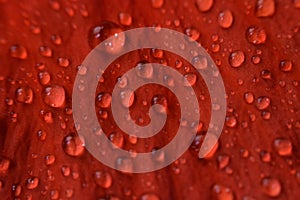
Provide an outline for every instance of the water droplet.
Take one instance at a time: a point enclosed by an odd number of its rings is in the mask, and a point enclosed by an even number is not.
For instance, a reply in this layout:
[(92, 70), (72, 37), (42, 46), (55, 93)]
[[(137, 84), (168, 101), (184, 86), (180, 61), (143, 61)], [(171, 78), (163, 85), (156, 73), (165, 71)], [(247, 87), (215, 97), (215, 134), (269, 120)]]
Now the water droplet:
[(237, 121), (236, 117), (232, 116), (228, 116), (230, 117), (226, 117), (225, 122), (226, 120), (226, 126), (228, 127), (232, 127), (230, 128), (236, 127), (237, 123)]
[(96, 184), (103, 188), (107, 189), (111, 187), (112, 183), (112, 176), (107, 172), (101, 171), (97, 171), (94, 173), (94, 177)]
[(120, 132), (114, 132), (110, 134), (109, 137), (109, 138), (113, 145), (119, 148), (122, 148), (124, 143), (124, 138), (122, 133)]
[(44, 141), (45, 140), (47, 135), (45, 131), (39, 130), (38, 132), (37, 130), (37, 135), (39, 139), (39, 140)]
[(251, 104), (254, 102), (254, 98), (255, 98), (253, 93), (251, 92), (246, 92), (244, 95), (244, 99), (246, 103)]
[(14, 45), (10, 47), (10, 53), (11, 57), (21, 59), (26, 59), (28, 55), (27, 52), (27, 51), (25, 47), (20, 45)]
[(107, 108), (110, 107), (111, 103), (111, 99), (112, 99), (111, 95), (108, 93), (100, 93), (99, 95), (98, 93), (97, 99), (96, 106), (103, 108)]
[(29, 87), (21, 87), (16, 90), (16, 100), (21, 103), (30, 104), (32, 103), (33, 99), (33, 90)]
[(164, 0), (151, 0), (151, 4), (153, 8), (161, 8), (163, 6), (164, 2)]
[(57, 190), (51, 190), (50, 193), (50, 198), (51, 200), (55, 200), (59, 199), (59, 191)]
[(231, 189), (227, 187), (220, 185), (217, 184), (213, 186), (213, 191), (212, 189), (213, 193), (214, 199), (221, 200), (232, 200), (234, 199), (234, 195)]
[(116, 167), (119, 171), (128, 172), (133, 172), (133, 163), (131, 159), (129, 158), (123, 157), (121, 157), (117, 159), (116, 162)]
[(44, 91), (44, 102), (51, 107), (57, 108), (62, 107), (64, 106), (65, 100), (65, 91), (63, 87), (57, 85), (53, 85), (55, 86), (47, 87)]
[(55, 160), (55, 156), (50, 154), (48, 155), (46, 155), (45, 158), (45, 163), (46, 165), (50, 165), (54, 164)]
[(159, 113), (166, 113), (168, 105), (168, 103), (167, 98), (161, 95), (155, 95), (152, 100), (152, 104), (154, 105), (155, 104), (159, 104), (163, 106), (161, 107), (154, 107), (155, 111)]
[(258, 97), (256, 101), (256, 108), (259, 110), (264, 110), (268, 108), (271, 102), (270, 98), (269, 97), (261, 96), (262, 97)]
[(193, 73), (187, 73), (189, 74), (185, 74), (184, 77), (184, 85), (187, 86), (194, 86), (196, 83), (197, 79), (197, 75)]
[(218, 16), (218, 22), (221, 27), (225, 29), (230, 28), (232, 26), (234, 19), (232, 12), (230, 10), (226, 9), (226, 10), (220, 12)]
[(69, 59), (60, 57), (60, 59), (59, 57), (57, 61), (58, 63), (61, 67), (68, 67), (70, 63)]
[(164, 162), (165, 160), (165, 153), (162, 151), (158, 152), (157, 149), (153, 149), (152, 152), (153, 157), (155, 161), (160, 162)]
[(125, 34), (120, 32), (124, 31), (123, 30), (119, 25), (109, 21), (104, 21), (98, 26), (92, 27), (89, 32), (89, 44), (91, 48), (94, 48), (99, 44), (108, 38), (112, 36), (110, 40), (105, 43), (106, 49), (107, 52), (111, 53), (115, 53), (119, 52), (122, 47), (124, 46), (125, 42)]
[(269, 120), (271, 117), (271, 113), (267, 111), (263, 111), (262, 114), (263, 119), (265, 120)]
[(229, 62), (232, 67), (235, 67), (233, 68), (239, 67), (243, 64), (245, 60), (245, 56), (243, 52), (239, 50), (232, 52), (229, 57)]
[(160, 199), (156, 194), (152, 193), (146, 193), (142, 195), (141, 194), (140, 200), (160, 200)]
[(278, 179), (274, 178), (271, 178), (267, 177), (262, 179), (262, 189), (265, 194), (271, 197), (276, 197), (280, 195), (281, 191), (281, 184)]
[(215, 0), (196, 0), (197, 8), (198, 6), (199, 11), (204, 12), (208, 11), (212, 8), (214, 1)]
[(120, 24), (124, 25), (125, 26), (130, 26), (132, 23), (132, 18), (130, 14), (121, 12), (119, 15), (119, 20)]
[(58, 1), (54, 0), (50, 0), (49, 3), (51, 8), (56, 11), (60, 9), (60, 3)]
[(271, 154), (269, 152), (265, 151), (261, 151), (260, 153), (260, 157), (262, 161), (267, 163), (271, 161)]
[(228, 165), (230, 161), (230, 157), (227, 155), (219, 155), (217, 158), (218, 165), (219, 169), (223, 169), (228, 166)]
[(62, 39), (60, 35), (52, 35), (51, 37), (51, 41), (56, 45), (61, 45), (62, 43)]
[(300, 0), (293, 0), (293, 4), (295, 8), (300, 8)]
[(32, 178), (28, 178), (26, 184), (27, 189), (30, 189), (31, 190), (36, 188), (37, 187), (39, 183), (39, 179), (35, 177), (30, 177)]
[(74, 192), (74, 190), (72, 189), (66, 189), (65, 191), (65, 195), (67, 198), (71, 198), (73, 196)]
[(272, 78), (271, 71), (267, 70), (263, 70), (262, 72), (261, 70), (261, 76), (263, 79), (270, 80)]
[(288, 60), (282, 60), (280, 63), (280, 69), (285, 72), (290, 72), (292, 70), (293, 66), (293, 65), (292, 61)]
[(275, 1), (273, 0), (257, 0), (256, 7), (256, 13), (255, 13), (257, 17), (267, 17), (272, 16), (275, 12)]
[(261, 58), (259, 56), (255, 55), (256, 56), (252, 56), (251, 61), (252, 59), (253, 64), (259, 64), (261, 60)]
[(133, 104), (135, 99), (134, 94), (134, 92), (130, 90), (125, 90), (120, 93), (121, 101), (122, 105), (127, 108), (131, 107)]
[(73, 156), (79, 156), (83, 154), (84, 150), (85, 149), (83, 144), (81, 140), (78, 136), (73, 133), (67, 136), (63, 139), (63, 143), (62, 144), (64, 152), (68, 155)]
[(163, 50), (159, 49), (157, 49), (153, 48), (151, 51), (153, 57), (156, 58), (160, 59), (163, 58), (164, 53)]
[(128, 82), (128, 78), (126, 76), (121, 76), (123, 77), (119, 77), (117, 80), (117, 83), (119, 84), (117, 84), (119, 88), (125, 88), (127, 86)]
[(51, 78), (50, 74), (46, 71), (42, 72), (41, 71), (38, 75), (39, 81), (41, 85), (46, 85), (50, 83)]
[(140, 64), (139, 62), (135, 68), (137, 75), (140, 77), (148, 79), (151, 79), (153, 75), (153, 68), (151, 64), (147, 64), (142, 62)]
[(70, 167), (66, 166), (62, 166), (61, 171), (64, 177), (65, 176), (66, 177), (70, 175), (71, 174), (71, 170)]
[(292, 153), (292, 144), (290, 140), (288, 139), (282, 138), (278, 138), (274, 140), (273, 144), (274, 148), (279, 155), (282, 156), (290, 156)]
[(200, 32), (196, 29), (194, 28), (188, 28), (185, 30), (185, 34), (188, 36), (194, 41), (198, 40), (200, 36)]
[(267, 37), (266, 33), (264, 29), (259, 27), (251, 27), (247, 29), (246, 36), (249, 42), (256, 45), (258, 44), (262, 44), (265, 43)]
[(0, 176), (2, 174), (6, 174), (9, 168), (10, 164), (10, 160), (6, 158), (0, 158)]
[(41, 46), (39, 49), (40, 54), (44, 57), (52, 57), (52, 49), (49, 47), (45, 46)]

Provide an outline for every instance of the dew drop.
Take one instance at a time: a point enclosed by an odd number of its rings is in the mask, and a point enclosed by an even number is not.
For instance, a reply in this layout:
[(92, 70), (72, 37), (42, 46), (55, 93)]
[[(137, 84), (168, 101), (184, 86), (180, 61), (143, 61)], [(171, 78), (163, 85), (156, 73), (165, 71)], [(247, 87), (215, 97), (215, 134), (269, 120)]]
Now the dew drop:
[(257, 109), (260, 110), (264, 110), (268, 108), (271, 102), (270, 98), (269, 97), (261, 96), (262, 97), (258, 97), (256, 101), (256, 105), (255, 103)]
[(266, 177), (267, 178), (263, 178), (261, 183), (262, 185), (262, 189), (264, 193), (270, 197), (276, 197), (280, 195), (281, 191), (281, 184), (278, 179), (274, 178)]
[(10, 160), (6, 158), (0, 158), (0, 176), (2, 174), (6, 174), (9, 168), (10, 164)]
[(81, 140), (78, 136), (73, 133), (64, 138), (62, 144), (63, 149), (66, 154), (72, 156), (79, 156), (83, 154), (84, 150), (84, 146)]
[(275, 12), (275, 0), (257, 0), (256, 7), (256, 16), (259, 17), (267, 17), (272, 16)]
[(40, 48), (39, 46), (39, 51), (42, 56), (45, 57), (52, 57), (52, 49), (49, 47), (45, 46), (41, 46)]
[(163, 6), (164, 2), (164, 0), (151, 0), (151, 4), (153, 8), (161, 8)]
[(232, 12), (230, 10), (226, 9), (226, 10), (220, 12), (218, 16), (218, 22), (220, 26), (221, 27), (225, 29), (230, 28), (232, 26), (234, 19)]
[(188, 28), (185, 30), (185, 34), (188, 36), (194, 41), (198, 40), (200, 36), (200, 32), (196, 29), (194, 28)]
[(45, 158), (45, 163), (46, 165), (50, 165), (54, 164), (55, 160), (55, 156), (50, 154), (48, 155), (46, 155)]
[(142, 62), (140, 64), (139, 62), (135, 68), (135, 70), (138, 76), (143, 78), (150, 79), (152, 78), (153, 74), (153, 68), (151, 64), (147, 64)]
[(70, 167), (66, 166), (62, 166), (61, 171), (64, 177), (65, 176), (66, 177), (70, 175), (71, 174), (71, 170)]
[(230, 157), (227, 155), (219, 155), (217, 158), (218, 165), (219, 169), (223, 169), (228, 166), (228, 165), (230, 161)]
[(292, 70), (293, 66), (293, 65), (292, 61), (288, 60), (283, 60), (280, 62), (280, 66), (279, 66), (282, 71), (285, 72), (290, 72)]
[(245, 56), (243, 52), (239, 50), (237, 51), (235, 51), (230, 54), (229, 58), (229, 62), (231, 66), (235, 68), (239, 67), (243, 64), (245, 60)]
[(94, 178), (97, 185), (103, 188), (107, 189), (111, 187), (112, 183), (112, 177), (108, 172), (100, 171), (96, 171), (94, 174)]
[(168, 102), (166, 97), (161, 95), (155, 95), (152, 100), (152, 105), (159, 104), (163, 106), (161, 107), (154, 107), (155, 111), (159, 113), (166, 113), (168, 105)]
[(51, 36), (51, 41), (56, 45), (61, 45), (62, 43), (62, 39), (60, 35), (55, 35), (55, 34)]
[(300, 0), (293, 0), (293, 4), (295, 8), (300, 8)]
[(274, 148), (278, 154), (278, 155), (283, 156), (290, 156), (292, 153), (292, 144), (290, 140), (288, 139), (282, 138), (278, 138), (274, 140), (273, 144)]
[(160, 59), (163, 58), (164, 53), (163, 50), (159, 49), (157, 49), (153, 48), (151, 51), (153, 57), (156, 58)]
[(134, 102), (135, 98), (134, 96), (134, 92), (131, 90), (125, 90), (120, 93), (121, 101), (122, 105), (126, 108), (128, 108), (132, 106)]
[(227, 187), (217, 184), (213, 186), (212, 190), (214, 198), (214, 199), (221, 200), (232, 200), (234, 199), (234, 195), (231, 189)]
[(227, 127), (234, 128), (232, 127), (236, 127), (237, 123), (237, 121), (236, 117), (232, 116), (228, 116), (230, 117), (226, 117), (225, 119), (226, 123), (225, 121)]
[(203, 12), (207, 12), (208, 11), (212, 8), (214, 1), (215, 0), (196, 0), (197, 8), (198, 6), (199, 11)]
[(51, 190), (50, 193), (50, 198), (51, 200), (55, 200), (59, 199), (59, 191), (57, 190)]
[(193, 73), (187, 73), (189, 74), (185, 74), (184, 77), (184, 86), (194, 86), (196, 83), (197, 79), (197, 75)]
[(59, 57), (57, 61), (59, 65), (59, 66), (64, 67), (68, 67), (70, 63), (69, 59), (60, 57), (60, 59)]
[(116, 162), (116, 167), (119, 171), (128, 172), (133, 172), (133, 163), (131, 159), (129, 158), (123, 157), (121, 157), (117, 159)]
[(96, 104), (96, 106), (103, 108), (107, 108), (110, 107), (111, 103), (111, 99), (112, 99), (111, 95), (108, 93), (100, 93), (99, 95), (98, 93)]
[(14, 45), (10, 47), (10, 53), (11, 57), (15, 58), (22, 59), (22, 60), (27, 58), (28, 56), (27, 51), (25, 47), (20, 45)]
[(131, 15), (127, 13), (121, 12), (119, 15), (119, 20), (120, 24), (126, 26), (130, 26), (132, 23), (132, 19)]
[(44, 72), (40, 72), (38, 75), (38, 78), (41, 85), (46, 85), (50, 83), (51, 77), (49, 73), (50, 72), (45, 71)]
[(109, 137), (109, 138), (113, 145), (119, 148), (122, 148), (124, 143), (124, 138), (122, 133), (120, 132), (114, 132), (110, 134)]
[(265, 43), (267, 36), (265, 30), (263, 28), (255, 27), (251, 27), (247, 29), (246, 34), (247, 40), (251, 43), (257, 45), (257, 44), (261, 44)]
[(246, 103), (251, 104), (254, 102), (254, 98), (255, 98), (253, 93), (251, 92), (246, 92), (244, 95), (244, 99)]
[(63, 107), (65, 103), (65, 91), (63, 87), (57, 85), (53, 85), (55, 86), (52, 86), (45, 88), (43, 98), (44, 96), (44, 101), (48, 106), (56, 108)]
[(21, 103), (30, 104), (32, 103), (33, 99), (33, 90), (29, 87), (21, 87), (16, 90), (16, 100)]
[(35, 177), (30, 177), (32, 178), (28, 178), (26, 184), (27, 189), (30, 189), (31, 190), (36, 188), (37, 187), (39, 183), (39, 179)]
[(262, 161), (267, 163), (271, 161), (271, 153), (266, 151), (261, 151), (260, 154), (260, 158)]
[(270, 80), (272, 78), (271, 71), (267, 70), (263, 70), (262, 72), (261, 70), (261, 77), (266, 80)]

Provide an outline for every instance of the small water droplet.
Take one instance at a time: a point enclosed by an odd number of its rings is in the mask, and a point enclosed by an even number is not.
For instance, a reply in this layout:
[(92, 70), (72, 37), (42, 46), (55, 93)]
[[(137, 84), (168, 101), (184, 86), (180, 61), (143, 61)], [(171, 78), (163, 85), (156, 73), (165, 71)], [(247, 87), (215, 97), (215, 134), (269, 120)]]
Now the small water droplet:
[(124, 137), (122, 133), (120, 132), (114, 132), (110, 134), (109, 137), (109, 138), (113, 145), (119, 148), (122, 148), (124, 143)]
[(266, 33), (264, 29), (259, 27), (250, 27), (247, 29), (246, 36), (247, 38), (250, 43), (257, 45), (257, 44), (261, 44), (265, 43), (267, 37)]
[(55, 85), (45, 88), (44, 93), (44, 102), (51, 107), (57, 108), (62, 107), (64, 106), (65, 102), (65, 91), (63, 87), (56, 85)]
[(134, 92), (130, 90), (125, 90), (120, 93), (121, 101), (122, 105), (127, 108), (131, 107), (133, 104), (135, 99), (134, 94)]
[(227, 116), (225, 120), (226, 122), (226, 126), (228, 127), (232, 127), (230, 128), (236, 127), (237, 123), (237, 121), (236, 117), (232, 116), (228, 116), (228, 118)]
[(266, 151), (261, 151), (260, 153), (260, 157), (262, 161), (267, 163), (271, 161), (271, 153)]
[(293, 66), (293, 65), (292, 61), (288, 60), (282, 60), (280, 63), (280, 69), (284, 72), (290, 72), (292, 70)]
[(33, 99), (33, 90), (29, 87), (21, 87), (16, 90), (16, 100), (21, 103), (30, 104), (32, 103)]
[(65, 176), (66, 177), (70, 175), (71, 174), (71, 170), (70, 167), (66, 166), (62, 166), (61, 171), (64, 177)]
[(38, 186), (39, 182), (39, 179), (36, 177), (30, 177), (32, 178), (28, 178), (26, 184), (27, 189), (31, 189), (30, 190), (34, 189)]
[(62, 39), (60, 35), (57, 35), (55, 34), (51, 36), (51, 41), (56, 45), (61, 45), (62, 43)]
[(121, 12), (119, 15), (119, 20), (120, 24), (126, 26), (130, 26), (132, 23), (132, 19), (131, 15), (127, 13)]
[(116, 162), (116, 168), (120, 171), (127, 172), (131, 173), (129, 172), (133, 172), (133, 163), (131, 159), (129, 158), (123, 157), (121, 157), (117, 159)]
[(257, 0), (256, 7), (256, 13), (255, 13), (257, 17), (267, 17), (272, 16), (275, 12), (275, 1), (273, 0)]
[(161, 8), (163, 6), (164, 2), (164, 0), (151, 0), (151, 4), (153, 8)]
[(278, 138), (274, 140), (273, 144), (274, 148), (279, 155), (282, 156), (290, 156), (292, 153), (292, 144), (290, 140), (288, 139), (282, 138)]
[(96, 104), (96, 106), (103, 108), (107, 108), (110, 107), (111, 103), (111, 99), (112, 99), (111, 95), (108, 93), (100, 93), (99, 95), (98, 93)]
[(214, 1), (215, 0), (196, 0), (197, 8), (198, 6), (199, 11), (203, 12), (207, 12), (208, 11), (212, 8)]
[(10, 53), (11, 57), (21, 59), (26, 59), (28, 55), (27, 52), (27, 51), (25, 47), (20, 45), (14, 45), (10, 47)]
[(0, 176), (2, 173), (2, 175), (7, 173), (8, 170), (10, 165), (10, 160), (6, 158), (0, 158)]
[(83, 154), (85, 149), (81, 140), (78, 136), (73, 133), (64, 138), (62, 144), (64, 152), (68, 155), (73, 156), (79, 156)]
[(14, 194), (14, 196), (18, 197), (18, 195), (19, 197), (22, 191), (22, 189), (21, 185), (15, 184), (13, 185), (12, 186), (12, 190)]
[(229, 62), (231, 66), (235, 68), (239, 67), (243, 64), (245, 60), (245, 56), (243, 52), (239, 50), (232, 52), (229, 57)]
[(59, 199), (59, 191), (57, 190), (51, 190), (50, 193), (50, 198), (51, 200), (55, 200)]
[(281, 184), (278, 179), (274, 178), (266, 177), (267, 178), (263, 178), (261, 183), (262, 185), (262, 189), (265, 194), (271, 197), (276, 197), (280, 195), (281, 191)]
[(265, 70), (261, 71), (261, 74), (260, 74), (262, 78), (266, 80), (270, 80), (272, 78), (271, 71), (267, 70)]
[(262, 97), (258, 97), (256, 101), (256, 108), (259, 110), (264, 110), (268, 108), (271, 102), (270, 98), (269, 97), (261, 96)]
[(52, 49), (49, 47), (45, 46), (41, 46), (40, 48), (39, 46), (39, 51), (42, 56), (45, 57), (52, 57)]
[(107, 189), (111, 187), (112, 183), (112, 176), (107, 172), (101, 171), (97, 171), (94, 173), (94, 177), (96, 184), (103, 188)]
[(146, 193), (141, 195), (140, 200), (160, 200), (160, 199), (156, 194), (152, 193)]
[(51, 77), (49, 73), (50, 72), (45, 71), (44, 72), (40, 72), (38, 75), (39, 81), (41, 85), (46, 85), (50, 83)]
[(156, 58), (160, 59), (163, 58), (164, 53), (163, 50), (159, 49), (157, 49), (153, 48), (151, 51), (153, 57)]
[(60, 57), (60, 59), (59, 57), (57, 61), (59, 65), (59, 66), (64, 67), (68, 67), (70, 63), (69, 59)]
[(47, 135), (45, 131), (39, 130), (38, 132), (37, 130), (37, 135), (39, 139), (39, 140), (44, 141), (46, 139)]
[(139, 62), (135, 68), (137, 75), (140, 77), (148, 79), (151, 79), (153, 75), (153, 68), (151, 64), (147, 64), (142, 62), (140, 64)]
[(233, 14), (230, 10), (226, 9), (226, 10), (221, 11), (218, 16), (218, 22), (220, 26), (221, 27), (225, 29), (230, 28), (232, 26), (234, 19)]
[(212, 190), (214, 198), (214, 199), (221, 200), (232, 200), (234, 199), (234, 195), (231, 189), (227, 187), (217, 184), (213, 186)]
[(230, 161), (230, 157), (227, 155), (219, 155), (217, 158), (218, 165), (219, 169), (223, 169), (228, 166), (228, 165)]
[(194, 41), (198, 40), (200, 36), (200, 32), (196, 29), (194, 28), (188, 28), (185, 30), (185, 34), (188, 36)]
[(154, 110), (159, 113), (166, 113), (168, 105), (168, 103), (167, 98), (161, 95), (155, 95), (152, 100), (152, 104), (154, 105), (155, 104), (159, 104), (163, 106), (161, 107), (154, 107)]
[(255, 98), (253, 93), (251, 92), (246, 92), (244, 95), (244, 99), (246, 103), (251, 104), (254, 102), (254, 98)]
[(196, 83), (197, 79), (197, 75), (193, 73), (187, 73), (189, 74), (185, 74), (184, 77), (184, 86), (194, 86)]
[(50, 154), (48, 155), (46, 155), (45, 158), (45, 163), (46, 165), (50, 165), (54, 164), (55, 160), (55, 156)]

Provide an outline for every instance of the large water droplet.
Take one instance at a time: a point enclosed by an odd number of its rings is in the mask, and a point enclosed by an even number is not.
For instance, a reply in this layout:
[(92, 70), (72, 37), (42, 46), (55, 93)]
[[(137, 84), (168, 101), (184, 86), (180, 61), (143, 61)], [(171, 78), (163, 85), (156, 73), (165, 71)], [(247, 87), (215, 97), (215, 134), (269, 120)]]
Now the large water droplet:
[(261, 182), (262, 186), (263, 192), (267, 195), (271, 197), (276, 197), (280, 195), (281, 191), (281, 184), (278, 179), (274, 178), (271, 178), (267, 177), (262, 179), (262, 184)]
[(27, 56), (27, 51), (25, 47), (20, 45), (14, 45), (10, 47), (10, 53), (11, 57), (21, 59), (26, 59), (28, 55)]
[(212, 8), (214, 1), (215, 0), (196, 0), (197, 8), (198, 6), (199, 11), (204, 12), (208, 11)]
[(84, 150), (85, 149), (81, 140), (78, 136), (73, 133), (64, 138), (62, 144), (64, 152), (68, 155), (73, 156), (78, 156), (83, 154)]
[(33, 90), (29, 87), (21, 87), (16, 90), (16, 100), (21, 103), (30, 104), (32, 103), (33, 99)]
[(259, 27), (251, 27), (247, 29), (246, 36), (249, 42), (253, 44), (261, 44), (265, 43), (267, 37), (266, 33), (264, 29)]
[(57, 85), (53, 85), (55, 86), (47, 87), (44, 91), (44, 102), (51, 107), (57, 108), (62, 107), (64, 106), (65, 100), (65, 91), (63, 87)]
[(218, 22), (221, 27), (226, 29), (231, 27), (233, 23), (234, 19), (232, 12), (230, 10), (226, 9), (226, 10), (220, 12), (218, 18)]
[(245, 56), (243, 52), (239, 50), (232, 52), (229, 57), (229, 62), (232, 67), (235, 67), (233, 68), (239, 67), (243, 64), (245, 60)]
[(292, 144), (290, 140), (288, 139), (282, 138), (278, 138), (274, 140), (273, 145), (277, 153), (281, 156), (290, 156), (292, 153)]
[(273, 0), (257, 0), (256, 9), (256, 16), (259, 17), (267, 17), (272, 16), (275, 12), (275, 1)]
[(112, 176), (107, 172), (101, 171), (97, 171), (94, 173), (94, 177), (96, 184), (103, 188), (107, 189), (111, 187), (112, 183)]

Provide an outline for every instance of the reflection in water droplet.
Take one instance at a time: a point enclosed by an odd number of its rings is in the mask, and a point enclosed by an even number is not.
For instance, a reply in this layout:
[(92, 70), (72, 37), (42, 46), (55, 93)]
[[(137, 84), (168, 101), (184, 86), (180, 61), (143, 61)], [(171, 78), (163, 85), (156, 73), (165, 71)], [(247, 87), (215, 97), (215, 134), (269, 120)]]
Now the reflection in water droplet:
[(29, 87), (21, 87), (16, 90), (16, 100), (21, 103), (30, 104), (32, 103), (33, 99), (33, 90)]
[(28, 178), (26, 184), (27, 189), (31, 189), (29, 190), (34, 189), (38, 186), (39, 182), (39, 179), (35, 177), (30, 177), (32, 178)]
[(235, 67), (239, 67), (244, 63), (245, 59), (245, 56), (243, 52), (238, 50), (239, 51), (235, 51), (230, 54), (229, 58), (229, 62), (232, 67), (237, 68)]
[(290, 140), (288, 139), (280, 138), (278, 138), (274, 140), (273, 145), (277, 153), (281, 156), (290, 156), (292, 153), (292, 144)]
[(198, 6), (199, 11), (204, 12), (208, 11), (212, 8), (214, 1), (215, 0), (196, 0), (197, 8)]
[(108, 172), (100, 171), (96, 171), (94, 174), (94, 178), (97, 185), (103, 188), (107, 189), (111, 187), (112, 183), (112, 177)]
[(164, 53), (163, 50), (159, 49), (157, 49), (153, 48), (151, 51), (153, 57), (156, 58), (160, 59), (163, 58)]
[(253, 44), (261, 44), (265, 43), (267, 36), (265, 30), (263, 28), (255, 27), (251, 27), (247, 29), (246, 36), (249, 42)]
[(72, 133), (64, 138), (62, 144), (63, 149), (66, 154), (72, 156), (78, 156), (83, 154), (85, 148), (84, 147), (82, 142), (78, 136)]
[(21, 59), (26, 59), (27, 57), (27, 51), (25, 47), (20, 45), (14, 45), (10, 47), (10, 53), (11, 57)]
[(231, 27), (233, 23), (234, 19), (232, 12), (229, 10), (227, 9), (219, 13), (218, 18), (218, 22), (221, 27), (226, 29)]
[(281, 184), (278, 179), (272, 178), (266, 177), (268, 178), (263, 178), (261, 183), (262, 185), (262, 189), (265, 194), (271, 197), (276, 197), (280, 195), (281, 191)]
[(65, 100), (65, 91), (63, 87), (57, 85), (53, 85), (55, 86), (52, 86), (45, 88), (43, 98), (44, 96), (44, 102), (51, 107), (57, 108), (62, 107), (64, 106)]

